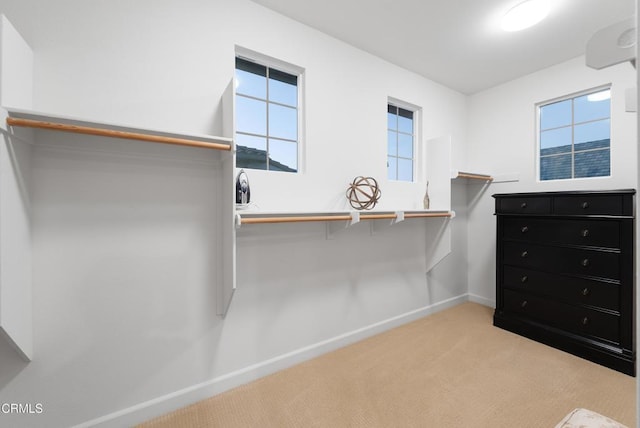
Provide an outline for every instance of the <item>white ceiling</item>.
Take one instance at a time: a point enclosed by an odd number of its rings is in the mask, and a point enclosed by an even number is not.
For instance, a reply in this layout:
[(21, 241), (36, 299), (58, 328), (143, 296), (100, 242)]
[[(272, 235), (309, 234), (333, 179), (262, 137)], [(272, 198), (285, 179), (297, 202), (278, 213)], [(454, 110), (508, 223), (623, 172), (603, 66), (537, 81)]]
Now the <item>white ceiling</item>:
[(507, 33), (500, 30), (499, 25), (502, 14), (523, 0), (256, 0), (252, 1), (290, 17), (359, 48), (463, 93), (471, 94), (578, 56), (584, 53), (586, 43), (594, 32), (608, 25), (632, 17), (635, 12), (635, 0), (549, 0), (553, 8), (546, 20), (535, 26), (517, 33)]

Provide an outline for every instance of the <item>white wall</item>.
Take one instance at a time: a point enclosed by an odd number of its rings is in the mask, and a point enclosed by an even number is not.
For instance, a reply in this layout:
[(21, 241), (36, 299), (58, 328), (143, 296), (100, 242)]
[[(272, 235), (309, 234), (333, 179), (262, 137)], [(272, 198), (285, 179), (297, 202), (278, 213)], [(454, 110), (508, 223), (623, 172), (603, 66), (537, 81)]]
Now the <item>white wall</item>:
[[(40, 146), (35, 147), (32, 161), (34, 277), (34, 361), (26, 365), (0, 342), (0, 402), (43, 403), (43, 415), (0, 415), (0, 425), (70, 426), (159, 399), (146, 416), (186, 401), (236, 378), (243, 380), (428, 312), (435, 306), (455, 303), (466, 296), (467, 286), (463, 267), (466, 255), (465, 188), (454, 193), (453, 204), (463, 215), (453, 220), (453, 253), (426, 276), (426, 259), (431, 245), (427, 238), (437, 235), (444, 220), (411, 220), (388, 228), (383, 222), (360, 224), (327, 238), (324, 224), (248, 226), (238, 230), (238, 288), (225, 320), (216, 317), (210, 258), (215, 256), (217, 201), (215, 162), (196, 149), (170, 148), (147, 149), (138, 144), (113, 146), (88, 138), (85, 151), (76, 148), (86, 140), (39, 131)], [(300, 66), (306, 69), (306, 175), (252, 174), (252, 195), (271, 194), (260, 203), (263, 208), (293, 191), (301, 208), (318, 198), (334, 205), (354, 175), (384, 176), (384, 151), (387, 96), (398, 98), (424, 108), (423, 139), (451, 134), (455, 166), (465, 163), (466, 97), (246, 1), (232, 0), (63, 0), (0, 0), (0, 8), (35, 50), (34, 109), (143, 127), (213, 134), (222, 134), (220, 97), (232, 77), (236, 44)], [(310, 179), (324, 181), (328, 189), (313, 195), (305, 192)], [(404, 190), (390, 184), (382, 190), (389, 203)], [(325, 162), (335, 153), (333, 164)]]
[[(516, 173), (519, 177), (519, 182), (495, 183), (473, 204), (468, 218), (468, 240), (469, 244), (468, 265), (469, 292), (495, 303), (495, 231), (494, 202), (491, 194), (514, 192), (637, 188), (637, 151), (636, 114), (625, 112), (625, 90), (636, 85), (636, 72), (629, 62), (601, 70), (588, 69), (584, 64), (584, 57), (580, 57), (471, 96), (469, 100), (468, 149), (469, 169), (498, 175)], [(535, 104), (608, 83), (612, 84), (611, 115), (611, 177), (539, 182), (536, 177), (536, 127)]]

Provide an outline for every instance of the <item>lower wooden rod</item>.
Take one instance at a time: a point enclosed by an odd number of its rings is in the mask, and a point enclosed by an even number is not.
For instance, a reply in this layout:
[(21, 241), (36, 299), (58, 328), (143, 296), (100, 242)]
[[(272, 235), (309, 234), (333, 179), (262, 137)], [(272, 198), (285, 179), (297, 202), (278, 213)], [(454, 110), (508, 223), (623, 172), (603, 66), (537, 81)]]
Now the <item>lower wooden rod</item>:
[(337, 215), (335, 216), (307, 216), (273, 217), (265, 217), (241, 218), (241, 224), (279, 223), (296, 222), (304, 222), (327, 221), (349, 221), (353, 218), (349, 215)]
[(387, 219), (396, 219), (398, 215), (394, 214), (362, 214), (360, 217), (361, 220), (368, 220)]
[(65, 124), (59, 123), (8, 117), (6, 121), (8, 126), (12, 126), (27, 127), (91, 135), (150, 142), (185, 146), (206, 148), (230, 151), (232, 146), (229, 144), (209, 142), (189, 139), (154, 135), (123, 131), (111, 130), (107, 129)]
[[(255, 217), (241, 218), (241, 225), (250, 224), (281, 223), (309, 222), (324, 221), (352, 221), (352, 215), (334, 215), (332, 216), (291, 216), (269, 217)], [(451, 213), (447, 212), (430, 212), (425, 213), (405, 213), (404, 218), (416, 218), (439, 217), (451, 217)], [(390, 214), (364, 214), (360, 216), (360, 220), (394, 219), (397, 218), (397, 214), (388, 213)]]
[(425, 213), (405, 213), (404, 216), (405, 219), (410, 218), (435, 218), (439, 217), (441, 218), (448, 217), (452, 217), (452, 214), (449, 212), (430, 212)]

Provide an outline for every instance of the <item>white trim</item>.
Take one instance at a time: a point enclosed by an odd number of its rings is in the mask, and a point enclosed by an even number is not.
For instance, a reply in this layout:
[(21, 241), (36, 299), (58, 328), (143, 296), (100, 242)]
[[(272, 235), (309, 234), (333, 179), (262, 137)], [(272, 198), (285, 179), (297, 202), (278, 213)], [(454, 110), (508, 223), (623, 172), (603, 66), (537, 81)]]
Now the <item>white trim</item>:
[(593, 93), (600, 92), (604, 90), (612, 88), (612, 83), (608, 82), (594, 87), (583, 90), (577, 91), (572, 93), (542, 101), (535, 104), (536, 107), (540, 107), (562, 101), (575, 98)]
[(212, 379), (121, 410), (74, 426), (74, 428), (131, 426), (175, 410), (229, 390), (275, 372), (348, 345), (363, 339), (446, 309), (456, 306), (469, 300), (469, 294), (464, 294), (390, 318), (281, 355), (227, 374), (222, 375)]
[(305, 69), (301, 67), (258, 52), (246, 48), (235, 44), (235, 56), (243, 58), (248, 60), (253, 61), (265, 66), (277, 69), (277, 70), (298, 76), (298, 77), (304, 73)]
[(477, 303), (491, 308), (496, 308), (496, 304), (495, 300), (491, 299), (481, 296), (469, 293), (468, 296), (468, 300), (471, 302)]

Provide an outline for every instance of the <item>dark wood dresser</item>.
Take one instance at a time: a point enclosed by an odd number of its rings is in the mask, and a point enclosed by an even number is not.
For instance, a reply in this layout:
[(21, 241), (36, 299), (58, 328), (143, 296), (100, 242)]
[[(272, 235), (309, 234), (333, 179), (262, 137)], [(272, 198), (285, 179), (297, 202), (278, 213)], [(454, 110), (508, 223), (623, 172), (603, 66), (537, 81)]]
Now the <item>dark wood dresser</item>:
[(497, 225), (496, 309), (494, 315), (494, 325), (568, 352), (635, 377), (634, 204), (635, 190), (598, 191), (494, 194)]

